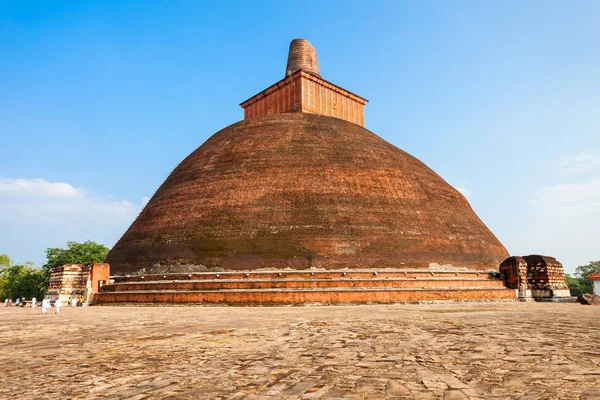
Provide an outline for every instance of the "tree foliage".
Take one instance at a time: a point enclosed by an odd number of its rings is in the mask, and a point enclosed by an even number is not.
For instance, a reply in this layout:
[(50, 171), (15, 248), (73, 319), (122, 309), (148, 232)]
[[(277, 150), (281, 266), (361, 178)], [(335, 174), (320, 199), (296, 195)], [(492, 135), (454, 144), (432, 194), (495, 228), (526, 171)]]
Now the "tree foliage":
[(34, 297), (41, 298), (46, 290), (48, 285), (46, 277), (43, 271), (33, 266), (33, 263), (27, 262), (24, 264), (14, 264), (8, 255), (2, 254), (0, 257), (0, 299), (22, 297), (30, 298)]
[(8, 254), (0, 254), (0, 271), (7, 267), (11, 265), (12, 261), (9, 256)]
[(8, 255), (9, 254), (0, 254), (0, 298), (4, 299), (5, 297), (6, 299), (5, 292), (7, 284), (7, 283), (4, 271), (6, 269), (11, 266), (12, 262), (12, 261)]
[(52, 268), (66, 264), (83, 264), (88, 265), (94, 263), (103, 262), (110, 250), (105, 246), (89, 240), (88, 240), (83, 243), (80, 243), (72, 241), (67, 241), (67, 248), (47, 248), (46, 253), (47, 263), (42, 267), (49, 274)]
[(46, 253), (47, 260), (42, 269), (35, 268), (31, 262), (27, 262), (24, 264), (15, 264), (7, 254), (0, 254), (0, 299), (23, 297), (30, 299), (34, 297), (41, 299), (47, 291), (52, 268), (66, 264), (90, 264), (103, 261), (110, 250), (105, 246), (89, 240), (83, 243), (79, 243), (72, 241), (67, 242), (67, 248), (47, 248)]
[(566, 281), (572, 296), (577, 296), (584, 293), (593, 293), (593, 282), (587, 279), (588, 276), (600, 271), (600, 261), (591, 261), (589, 264), (582, 266), (577, 267), (575, 274), (572, 276), (568, 274), (566, 276)]

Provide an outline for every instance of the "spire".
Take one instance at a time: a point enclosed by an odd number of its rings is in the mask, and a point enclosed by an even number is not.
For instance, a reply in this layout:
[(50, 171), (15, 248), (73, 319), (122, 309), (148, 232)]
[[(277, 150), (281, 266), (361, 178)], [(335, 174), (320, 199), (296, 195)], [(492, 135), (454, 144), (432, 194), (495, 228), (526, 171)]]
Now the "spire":
[(369, 101), (321, 78), (316, 51), (312, 45), (305, 39), (293, 39), (290, 45), (285, 77), (279, 81), (240, 104), (244, 111), (244, 120), (275, 114), (286, 113), (309, 113), (330, 116), (364, 126), (364, 107)]
[(291, 75), (298, 70), (302, 70), (315, 76), (320, 77), (320, 71), (316, 51), (312, 45), (306, 39), (293, 39), (290, 45), (286, 70), (286, 77)]

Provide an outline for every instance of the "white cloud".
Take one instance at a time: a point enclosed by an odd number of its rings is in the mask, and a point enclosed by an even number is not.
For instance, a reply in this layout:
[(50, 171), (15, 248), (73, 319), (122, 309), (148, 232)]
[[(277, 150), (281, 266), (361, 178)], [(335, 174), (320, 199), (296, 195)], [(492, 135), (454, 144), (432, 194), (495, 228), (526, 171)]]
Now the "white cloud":
[(41, 179), (16, 179), (0, 178), (0, 242), (0, 253), (8, 253), (18, 261), (32, 260), (39, 263), (43, 260), (44, 248), (62, 246), (68, 240), (82, 241), (88, 239), (97, 241), (110, 247), (114, 244), (140, 212), (144, 204), (136, 204), (126, 200), (120, 200), (94, 193), (82, 187), (75, 187), (65, 182), (51, 182)]
[(571, 218), (582, 215), (589, 216), (592, 211), (597, 211), (600, 207), (600, 180), (591, 180), (584, 183), (578, 183), (560, 184), (543, 188), (535, 193), (535, 197), (531, 200), (531, 204), (543, 210), (552, 212), (563, 217)]
[(126, 200), (116, 200), (98, 195), (82, 187), (76, 188), (69, 184), (60, 182), (49, 182), (42, 179), (14, 179), (0, 178), (0, 220), (12, 220), (24, 223), (38, 223), (42, 222), (60, 225), (69, 224), (81, 224), (118, 225), (132, 220), (140, 212), (140, 206)]
[(458, 191), (466, 198), (470, 195), (470, 191), (467, 189), (463, 187), (456, 187), (457, 192)]
[(583, 183), (572, 183), (549, 186), (537, 191), (529, 202), (530, 210), (529, 217), (524, 221), (515, 221), (515, 226), (525, 226), (521, 234), (516, 238), (515, 245), (512, 249), (518, 255), (537, 253), (553, 256), (563, 263), (566, 269), (572, 272), (577, 266), (585, 264), (590, 261), (600, 259), (600, 249), (598, 245), (598, 229), (600, 225), (600, 180), (590, 180)]
[(575, 156), (565, 157), (560, 157), (558, 165), (561, 167), (562, 171), (566, 173), (577, 173), (595, 169), (600, 169), (600, 157), (587, 153), (581, 153)]

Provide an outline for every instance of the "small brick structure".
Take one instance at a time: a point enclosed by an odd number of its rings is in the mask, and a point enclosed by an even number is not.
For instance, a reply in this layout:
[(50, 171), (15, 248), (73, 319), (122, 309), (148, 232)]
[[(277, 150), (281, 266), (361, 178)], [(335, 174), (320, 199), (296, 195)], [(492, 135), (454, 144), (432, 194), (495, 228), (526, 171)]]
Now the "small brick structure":
[(58, 298), (65, 302), (69, 297), (83, 298), (84, 302), (89, 302), (94, 293), (98, 293), (103, 281), (110, 280), (110, 268), (109, 264), (101, 263), (95, 263), (90, 265), (76, 264), (67, 264), (53, 268), (51, 274), (47, 295), (53, 303)]
[(528, 256), (513, 256), (506, 259), (500, 266), (500, 272), (507, 288), (516, 290), (519, 299), (523, 301), (533, 300), (538, 301), (573, 301), (566, 283), (564, 271), (562, 264), (553, 257), (538, 255), (530, 255)]

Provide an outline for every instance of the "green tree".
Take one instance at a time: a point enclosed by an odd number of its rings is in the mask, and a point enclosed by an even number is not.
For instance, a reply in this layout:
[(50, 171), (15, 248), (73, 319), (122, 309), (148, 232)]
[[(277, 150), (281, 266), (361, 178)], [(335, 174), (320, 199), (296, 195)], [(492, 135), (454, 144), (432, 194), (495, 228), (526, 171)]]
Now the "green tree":
[(48, 288), (49, 282), (48, 276), (41, 269), (26, 266), (21, 273), (19, 284), (19, 290), (25, 297), (30, 298), (35, 297), (39, 299), (43, 298)]
[(47, 248), (46, 253), (47, 261), (43, 268), (52, 270), (51, 269), (56, 266), (67, 264), (83, 264), (87, 265), (99, 262), (103, 262), (110, 250), (105, 246), (89, 240), (82, 243), (71, 241), (67, 241), (67, 248)]
[(110, 250), (105, 246), (92, 241), (88, 240), (83, 243), (72, 241), (67, 241), (67, 248), (47, 248), (46, 253), (47, 262), (42, 268), (48, 279), (49, 279), (52, 268), (66, 264), (83, 264), (87, 265), (99, 262), (103, 262)]
[(41, 298), (47, 287), (47, 283), (43, 271), (34, 267), (33, 263), (29, 262), (22, 264), (16, 264), (9, 260), (9, 262), (3, 265), (0, 271), (0, 298), (9, 298), (24, 297), (28, 298), (35, 297)]
[[(42, 268), (42, 273), (45, 285), (44, 293), (48, 286), (52, 268), (66, 264), (81, 264), (88, 265), (94, 263), (103, 262), (108, 254), (109, 250), (106, 246), (97, 243), (93, 241), (88, 240), (82, 243), (68, 240), (66, 248), (46, 248), (46, 262)], [(31, 277), (32, 282), (38, 282), (36, 277)]]
[(7, 267), (11, 265), (12, 261), (9, 256), (8, 254), (0, 254), (0, 271), (5, 267)]
[(8, 255), (9, 254), (0, 254), (0, 299), (4, 300), (4, 299), (8, 297), (7, 291), (7, 287), (8, 283), (5, 271), (8, 268), (12, 265), (12, 261)]
[(12, 263), (12, 261), (8, 255), (9, 254), (0, 254), (0, 298), (3, 299), (7, 297), (4, 295), (4, 291), (6, 286), (6, 279), (4, 276), (4, 269), (9, 268)]
[(79, 243), (72, 241), (67, 242), (67, 248), (48, 248), (46, 251), (47, 260), (45, 265), (40, 269), (34, 267), (32, 263), (28, 262), (24, 264), (15, 264), (7, 254), (0, 254), (0, 299), (8, 298), (25, 297), (29, 299), (33, 297), (41, 299), (45, 294), (48, 288), (52, 268), (66, 264), (91, 264), (97, 262), (102, 262), (108, 254), (109, 249), (103, 245), (88, 240), (83, 243)]
[(589, 264), (577, 267), (574, 276), (567, 275), (566, 278), (567, 284), (572, 296), (577, 296), (583, 293), (593, 293), (593, 282), (587, 279), (588, 276), (600, 271), (600, 261), (591, 261)]
[(569, 274), (566, 274), (565, 279), (566, 277), (566, 282), (572, 296), (578, 296), (583, 293), (583, 289), (580, 283), (580, 279), (574, 277)]

